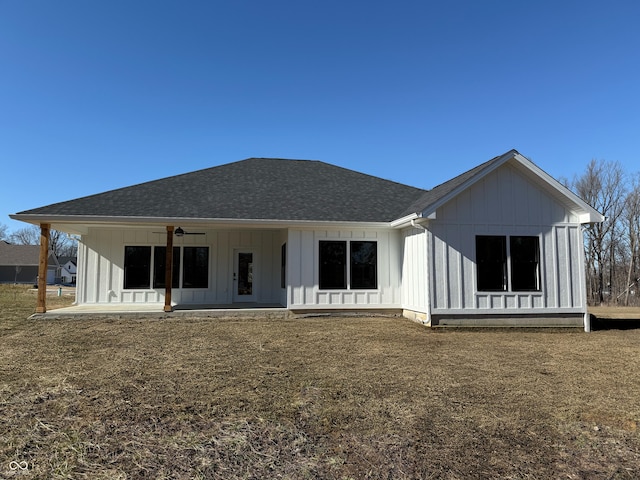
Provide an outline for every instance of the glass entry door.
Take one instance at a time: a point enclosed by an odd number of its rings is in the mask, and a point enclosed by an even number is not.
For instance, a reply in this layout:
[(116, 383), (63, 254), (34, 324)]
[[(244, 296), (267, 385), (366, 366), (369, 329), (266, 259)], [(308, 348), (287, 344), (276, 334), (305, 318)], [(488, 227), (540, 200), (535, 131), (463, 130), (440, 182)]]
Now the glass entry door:
[(233, 290), (233, 302), (253, 302), (256, 300), (255, 269), (255, 256), (253, 251), (245, 249), (235, 249), (234, 255)]

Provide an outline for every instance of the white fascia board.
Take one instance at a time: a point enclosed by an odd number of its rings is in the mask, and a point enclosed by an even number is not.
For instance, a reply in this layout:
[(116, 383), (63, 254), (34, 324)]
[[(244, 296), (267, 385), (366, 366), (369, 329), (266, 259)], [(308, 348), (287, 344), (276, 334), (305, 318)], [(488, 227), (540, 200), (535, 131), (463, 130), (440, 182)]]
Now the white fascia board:
[(523, 166), (543, 180), (559, 194), (563, 196), (578, 207), (578, 216), (581, 224), (592, 223), (599, 223), (605, 221), (605, 217), (603, 215), (588, 204), (577, 195), (531, 161), (519, 153), (512, 157)]
[(163, 227), (169, 225), (175, 226), (206, 225), (221, 227), (285, 228), (294, 227), (319, 228), (339, 227), (385, 229), (392, 228), (388, 222), (323, 221), (289, 220), (259, 219), (198, 218), (178, 217), (117, 217), (95, 216), (69, 216), (16, 214), (9, 217), (13, 219), (37, 225), (44, 223), (82, 227), (99, 226), (112, 227), (116, 226), (125, 227)]
[(595, 213), (589, 212), (580, 214), (578, 217), (581, 224), (588, 224), (601, 223), (605, 221), (607, 218), (596, 211)]

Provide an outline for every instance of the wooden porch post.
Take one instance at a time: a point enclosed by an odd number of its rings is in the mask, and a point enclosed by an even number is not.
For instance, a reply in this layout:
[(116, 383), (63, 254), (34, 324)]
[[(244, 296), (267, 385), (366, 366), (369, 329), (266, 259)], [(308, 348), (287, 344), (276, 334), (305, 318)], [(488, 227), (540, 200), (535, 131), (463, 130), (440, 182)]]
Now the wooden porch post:
[(49, 234), (50, 224), (41, 224), (40, 245), (39, 259), (38, 280), (37, 302), (36, 309), (36, 313), (46, 313), (46, 296), (47, 274), (49, 250)]
[(171, 302), (171, 295), (173, 274), (172, 270), (173, 266), (173, 244), (174, 226), (166, 226), (167, 233), (166, 246), (165, 273), (165, 299), (164, 312), (173, 312)]

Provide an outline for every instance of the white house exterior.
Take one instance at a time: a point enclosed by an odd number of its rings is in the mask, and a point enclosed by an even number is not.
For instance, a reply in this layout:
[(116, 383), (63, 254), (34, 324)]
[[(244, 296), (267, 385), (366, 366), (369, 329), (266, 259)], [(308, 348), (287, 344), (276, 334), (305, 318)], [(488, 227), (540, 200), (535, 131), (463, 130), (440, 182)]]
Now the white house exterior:
[(14, 214), (11, 218), (44, 225), (80, 236), (77, 265), (77, 303), (83, 305), (154, 305), (169, 312), (175, 308), (226, 308), (242, 306), (281, 306), (293, 312), (350, 310), (402, 312), (405, 316), (433, 325), (580, 325), (587, 321), (582, 229), (604, 217), (513, 149), (429, 191), (390, 182), (319, 162), (264, 159), (253, 159)]
[[(525, 317), (528, 324), (560, 325), (575, 324), (586, 311), (586, 288), (582, 229), (584, 224), (601, 220), (597, 214), (578, 207), (579, 202), (532, 164), (514, 156), (511, 160), (496, 165), (494, 169), (474, 178), (470, 185), (463, 185), (458, 193), (423, 212), (427, 218), (414, 227), (403, 230), (404, 254), (404, 270), (414, 278), (403, 291), (404, 307), (432, 324), (447, 325), (516, 324)], [(478, 241), (485, 240), (499, 242), (504, 239), (504, 253), (503, 284), (491, 289), (483, 289), (479, 284)], [(538, 253), (531, 258), (532, 283), (517, 287), (512, 277), (519, 267), (512, 254), (512, 242), (523, 239), (532, 243)], [(426, 265), (427, 275), (423, 276), (422, 265)]]
[(75, 284), (76, 280), (77, 271), (77, 267), (75, 258), (65, 257), (58, 258), (59, 268), (58, 276), (63, 284)]

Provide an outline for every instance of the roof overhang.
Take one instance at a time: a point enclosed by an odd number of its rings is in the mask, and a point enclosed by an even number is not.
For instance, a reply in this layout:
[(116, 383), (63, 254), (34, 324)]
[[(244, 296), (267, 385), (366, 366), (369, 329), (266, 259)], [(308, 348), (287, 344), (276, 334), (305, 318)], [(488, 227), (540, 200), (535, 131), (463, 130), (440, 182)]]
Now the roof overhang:
[(212, 218), (168, 217), (111, 217), (89, 216), (61, 216), (26, 214), (13, 214), (10, 218), (35, 225), (50, 224), (54, 229), (77, 235), (86, 235), (92, 227), (103, 228), (138, 228), (142, 227), (161, 228), (168, 226), (195, 226), (215, 228), (246, 228), (269, 229), (302, 228), (341, 228), (389, 229), (393, 228), (389, 222), (324, 221), (310, 220), (245, 219)]
[(415, 225), (416, 223), (422, 225), (426, 224), (430, 220), (436, 219), (436, 214), (437, 213), (433, 212), (425, 216), (422, 212), (416, 212), (393, 221), (389, 223), (389, 226), (396, 229), (403, 228)]

